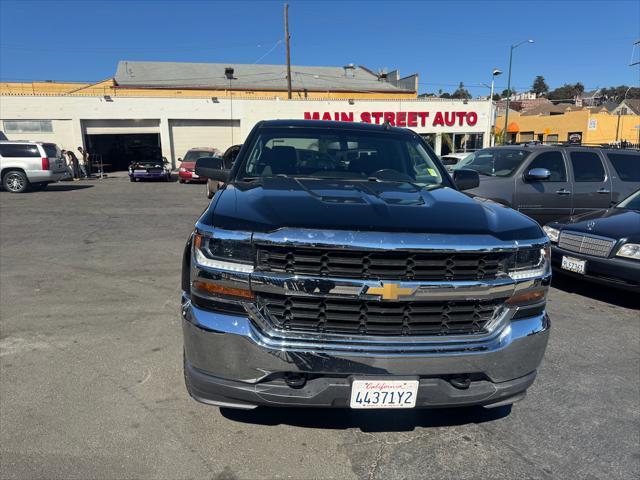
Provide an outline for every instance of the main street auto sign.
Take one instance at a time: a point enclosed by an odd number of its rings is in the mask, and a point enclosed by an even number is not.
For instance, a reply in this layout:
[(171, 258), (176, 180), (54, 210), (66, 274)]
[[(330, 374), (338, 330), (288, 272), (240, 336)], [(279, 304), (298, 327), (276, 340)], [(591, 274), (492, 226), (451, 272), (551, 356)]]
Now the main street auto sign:
[(318, 120), (352, 122), (357, 121), (368, 123), (382, 124), (388, 121), (390, 125), (401, 127), (449, 126), (475, 126), (478, 120), (478, 114), (472, 111), (434, 112), (432, 117), (430, 112), (389, 112), (379, 111), (363, 112), (359, 113), (359, 118), (356, 120), (355, 112), (315, 112), (304, 112), (304, 119), (309, 120)]

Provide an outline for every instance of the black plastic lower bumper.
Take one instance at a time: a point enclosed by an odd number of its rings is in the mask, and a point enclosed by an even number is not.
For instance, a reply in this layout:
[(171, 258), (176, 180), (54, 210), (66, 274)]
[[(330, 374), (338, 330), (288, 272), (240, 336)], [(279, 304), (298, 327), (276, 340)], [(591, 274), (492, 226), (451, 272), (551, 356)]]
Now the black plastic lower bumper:
[[(617, 288), (640, 293), (640, 262), (634, 260), (619, 258), (602, 258), (590, 256), (562, 249), (556, 245), (552, 245), (552, 265), (557, 272), (589, 281), (607, 285)], [(586, 261), (586, 270), (584, 275), (571, 272), (561, 268), (562, 258), (564, 256), (570, 257)]]
[[(184, 369), (186, 386), (191, 396), (202, 403), (224, 407), (250, 409), (259, 406), (290, 407), (320, 407), (349, 408), (352, 376), (338, 377), (322, 376), (308, 380), (301, 388), (291, 387), (282, 379), (251, 383), (236, 381), (215, 377), (198, 370), (185, 360)], [(480, 405), (492, 407), (513, 403), (524, 398), (526, 390), (533, 382), (536, 376), (535, 371), (519, 378), (501, 383), (494, 383), (488, 380), (471, 381), (467, 388), (457, 388), (444, 378), (421, 378), (416, 403), (416, 408), (435, 408)], [(385, 377), (390, 380), (395, 377)]]

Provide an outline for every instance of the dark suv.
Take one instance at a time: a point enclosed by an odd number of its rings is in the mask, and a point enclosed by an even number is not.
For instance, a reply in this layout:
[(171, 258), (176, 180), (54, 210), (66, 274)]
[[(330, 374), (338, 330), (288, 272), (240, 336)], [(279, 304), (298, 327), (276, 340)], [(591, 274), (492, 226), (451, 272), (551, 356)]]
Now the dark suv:
[(379, 125), (332, 122), (282, 120), (257, 123), (229, 172), (218, 157), (197, 160), (196, 173), (225, 183), (197, 222), (183, 254), (182, 312), (185, 380), (190, 394), (202, 403), (237, 408), (253, 408), (259, 405), (364, 408), (404, 408), (476, 405), (499, 406), (519, 401), (533, 381), (547, 345), (550, 324), (544, 307), (550, 276), (549, 240), (533, 220), (501, 205), (470, 197), (458, 191), (478, 185), (478, 173), (468, 170), (456, 171), (453, 181), (423, 138), (408, 130)]
[(469, 190), (470, 194), (490, 199), (511, 207), (533, 218), (541, 224), (571, 215), (601, 209), (605, 209), (618, 202), (640, 187), (640, 152), (636, 150), (609, 149), (574, 146), (508, 146), (483, 149), (472, 154), (457, 165), (455, 169), (473, 169), (481, 175), (480, 187)]

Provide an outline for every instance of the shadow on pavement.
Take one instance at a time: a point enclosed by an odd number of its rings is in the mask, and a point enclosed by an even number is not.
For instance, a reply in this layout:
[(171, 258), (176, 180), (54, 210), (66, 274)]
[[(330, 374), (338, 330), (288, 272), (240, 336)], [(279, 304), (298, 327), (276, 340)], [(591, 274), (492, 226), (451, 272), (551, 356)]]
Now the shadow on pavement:
[(606, 303), (625, 308), (640, 310), (640, 299), (636, 294), (604, 285), (585, 281), (573, 277), (558, 273), (554, 271), (552, 286), (565, 292), (577, 294)]
[[(59, 192), (66, 191), (81, 190), (91, 188), (95, 185), (87, 184), (74, 184), (68, 183), (70, 184), (60, 184), (50, 185), (44, 190), (42, 190), (43, 193), (50, 192)], [(37, 191), (30, 193), (39, 193)]]
[(306, 428), (337, 430), (357, 428), (364, 432), (400, 432), (413, 431), (417, 427), (427, 428), (481, 423), (497, 420), (508, 416), (511, 411), (511, 405), (489, 409), (475, 407), (444, 409), (422, 409), (407, 411), (356, 411), (348, 409), (288, 408), (279, 408), (259, 407), (253, 410), (241, 410), (221, 408), (220, 412), (227, 419), (238, 422), (272, 426), (281, 424)]

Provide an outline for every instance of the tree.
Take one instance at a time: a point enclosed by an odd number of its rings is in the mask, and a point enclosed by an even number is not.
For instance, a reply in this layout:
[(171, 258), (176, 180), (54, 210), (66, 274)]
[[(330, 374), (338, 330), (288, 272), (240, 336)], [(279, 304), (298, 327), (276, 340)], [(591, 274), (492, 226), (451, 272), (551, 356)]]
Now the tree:
[(444, 92), (440, 94), (440, 98), (444, 98), (447, 99), (452, 98), (451, 94), (448, 93), (448, 92)]
[(550, 90), (549, 89), (548, 85), (547, 85), (543, 76), (536, 76), (533, 83), (531, 92), (536, 93), (537, 96), (541, 96), (541, 95), (546, 93)]
[(630, 88), (626, 85), (619, 85), (621, 86), (605, 88), (601, 90), (602, 95), (609, 101), (620, 102), (625, 98), (625, 93), (627, 99), (634, 99), (640, 98), (640, 88), (634, 87)]
[(566, 84), (553, 90), (548, 93), (547, 97), (549, 100), (562, 101), (568, 101), (572, 100), (579, 94), (584, 93), (584, 84), (578, 82), (574, 84)]
[(508, 90), (509, 89), (504, 89), (501, 94), (501, 97), (504, 98), (511, 97), (509, 96), (514, 95), (517, 93), (514, 89)]
[(496, 93), (494, 93), (493, 98), (494, 101), (498, 101), (502, 99), (501, 98), (500, 94)]
[(451, 96), (451, 98), (460, 99), (470, 99), (471, 95), (467, 89), (465, 89), (463, 82), (460, 82), (458, 87)]

